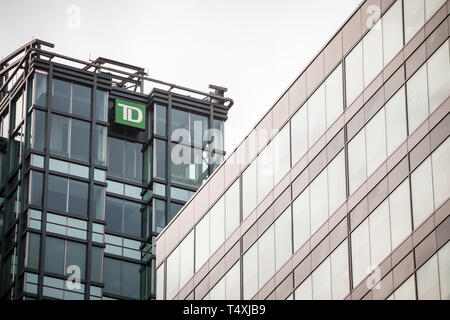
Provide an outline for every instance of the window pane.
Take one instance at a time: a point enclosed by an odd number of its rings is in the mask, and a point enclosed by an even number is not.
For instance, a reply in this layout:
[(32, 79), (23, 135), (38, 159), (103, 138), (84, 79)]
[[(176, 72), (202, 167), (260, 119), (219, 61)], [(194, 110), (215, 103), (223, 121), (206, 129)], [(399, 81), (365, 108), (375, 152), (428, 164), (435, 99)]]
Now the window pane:
[(305, 154), (308, 149), (308, 134), (307, 111), (307, 104), (303, 105), (291, 119), (291, 126), (292, 136), (291, 140), (292, 156), (292, 164), (295, 165), (301, 158)]
[(311, 221), (311, 234), (317, 231), (322, 224), (327, 220), (328, 216), (328, 202), (325, 200), (328, 199), (327, 180), (327, 171), (323, 170), (314, 180), (310, 185), (310, 199)]
[(72, 113), (78, 115), (86, 117), (90, 117), (91, 111), (91, 100), (92, 88), (76, 84), (72, 84)]
[(294, 200), (293, 205), (293, 216), (294, 248), (294, 252), (301, 248), (301, 247), (309, 238), (311, 233), (310, 228), (309, 200), (309, 188), (307, 188)]
[(450, 300), (450, 242), (447, 242), (438, 252), (439, 275), (441, 295), (441, 299), (446, 300)]
[(327, 128), (331, 126), (335, 121), (343, 112), (343, 96), (342, 73), (342, 64), (340, 64), (332, 73), (326, 80), (326, 110)]
[(225, 237), (228, 238), (235, 230), (238, 226), (240, 221), (239, 202), (239, 178), (233, 184), (227, 191), (225, 195), (225, 204), (226, 212), (225, 216), (226, 222), (226, 228)]
[(325, 125), (326, 127), (325, 118), (325, 86), (321, 85), (308, 100), (308, 130), (309, 146), (312, 146), (325, 131)]
[(51, 237), (46, 237), (45, 242), (45, 271), (63, 275), (65, 272), (64, 268), (65, 252), (64, 248), (65, 244), (64, 240), (59, 239)]
[(346, 91), (347, 107), (359, 96), (363, 89), (363, 68), (362, 45), (362, 40), (351, 52), (345, 59), (346, 67)]
[(390, 216), (391, 225), (392, 243), (392, 248), (395, 249), (406, 237), (410, 235), (412, 230), (410, 202), (409, 185), (409, 180), (407, 179), (389, 196)]
[(414, 275), (413, 275), (409, 277), (407, 281), (406, 281), (394, 292), (395, 300), (414, 300), (416, 299), (415, 290), (415, 286)]
[(431, 162), (429, 157), (411, 174), (412, 205), (413, 209), (413, 215), (414, 229), (421, 225), (429, 216), (433, 211), (433, 195), (431, 171)]
[(290, 166), (290, 151), (289, 144), (290, 138), (289, 125), (285, 125), (278, 133), (274, 138), (272, 144), (273, 144), (274, 162), (274, 185), (276, 185), (286, 174), (289, 170)]
[(73, 180), (69, 180), (69, 212), (78, 215), (87, 216), (88, 196), (88, 184), (86, 183)]
[(370, 257), (369, 234), (369, 229), (368, 218), (351, 233), (352, 259), (353, 283), (355, 288), (367, 275), (369, 270), (370, 264)]
[(68, 179), (52, 175), (49, 175), (48, 180), (48, 196), (47, 205), (50, 210), (66, 211), (67, 191), (67, 180)]
[(161, 140), (155, 139), (154, 157), (155, 161), (155, 170), (154, 168), (155, 177), (163, 179), (167, 178), (166, 177), (166, 146), (165, 142)]
[(156, 280), (157, 284), (156, 295), (156, 299), (159, 300), (163, 300), (164, 294), (164, 264), (163, 264), (157, 269), (156, 274)]
[(312, 300), (312, 285), (311, 276), (309, 276), (295, 291), (295, 300)]
[(365, 129), (363, 128), (350, 142), (348, 145), (348, 156), (349, 178), (349, 184), (350, 194), (357, 190), (358, 187), (365, 181), (366, 177), (366, 169), (365, 138)]
[(63, 81), (57, 79), (53, 79), (52, 90), (52, 108), (69, 113), (70, 111), (70, 103), (71, 89), (71, 85), (69, 82)]
[(132, 263), (128, 262), (123, 262), (123, 295), (135, 299), (139, 299), (140, 295), (140, 279), (139, 264)]
[(138, 182), (142, 182), (142, 145), (138, 143), (134, 143), (126, 142), (126, 178)]
[(113, 294), (120, 295), (121, 272), (120, 261), (106, 257), (104, 259), (104, 292)]
[(433, 179), (434, 200), (435, 208), (439, 208), (450, 196), (450, 165), (450, 139), (447, 138), (445, 142), (444, 142), (433, 152), (432, 157)]
[(343, 149), (328, 165), (328, 187), (329, 209), (329, 215), (333, 214), (341, 205), (345, 201), (346, 197), (345, 165), (344, 152)]
[[(189, 130), (189, 113), (179, 110), (175, 109), (171, 109), (171, 118), (172, 116), (171, 123), (171, 138), (173, 134), (173, 132), (177, 129), (182, 129)], [(189, 143), (186, 140), (185, 143)]]
[(338, 248), (331, 254), (331, 269), (332, 291), (332, 299), (338, 300), (344, 299), (349, 292), (349, 278), (348, 255), (348, 250), (347, 239), (344, 242), (340, 244)]
[(409, 0), (404, 2), (404, 7), (405, 29), (405, 39), (406, 43), (414, 36), (425, 23), (424, 0)]
[(125, 234), (130, 236), (141, 237), (141, 214), (140, 209), (141, 205), (140, 204), (128, 201), (124, 201), (124, 232)]
[(389, 214), (389, 209), (388, 202), (389, 201), (385, 200), (371, 213), (369, 217), (371, 258), (371, 265), (378, 265), (391, 251), (390, 229)]
[(153, 225), (154, 231), (158, 233), (165, 227), (166, 223), (166, 202), (158, 199), (154, 199), (154, 220)]
[(210, 297), (210, 300), (225, 300), (226, 298), (225, 277), (223, 277), (211, 290), (209, 293)]
[(258, 274), (256, 271), (258, 267), (258, 256), (257, 245), (255, 244), (243, 255), (243, 299), (248, 300), (252, 298), (256, 294), (258, 290)]
[(291, 212), (291, 207), (288, 207), (284, 212), (275, 222), (275, 262), (276, 270), (280, 269), (292, 255), (292, 235)]
[(93, 215), (94, 219), (104, 220), (104, 213), (105, 193), (105, 188), (101, 186), (95, 185), (94, 186), (94, 192), (92, 202), (93, 200), (93, 207), (94, 213)]
[(428, 21), (434, 14), (445, 2), (445, 0), (426, 0), (425, 2), (425, 6), (426, 20)]
[(180, 288), (183, 288), (186, 283), (191, 279), (194, 273), (194, 233), (192, 230), (181, 243), (179, 247), (180, 253)]
[(89, 161), (90, 137), (90, 123), (73, 119), (72, 119), (71, 142), (71, 158), (85, 161)]
[(170, 214), (168, 218), (168, 222), (170, 222), (177, 214), (181, 209), (183, 206), (182, 204), (178, 204), (178, 203), (171, 202), (170, 205)]
[(208, 212), (195, 227), (195, 263), (196, 271), (198, 271), (207, 260), (209, 257), (209, 251), (210, 253), (209, 247), (210, 243), (209, 236), (210, 238), (209, 231), (210, 230), (209, 223), (209, 214)]
[(45, 146), (45, 142), (46, 128), (45, 121), (46, 113), (42, 111), (38, 110), (34, 110), (34, 118), (32, 138), (32, 145), (33, 149), (41, 151), (44, 151)]
[(68, 156), (68, 151), (69, 129), (69, 118), (64, 117), (56, 115), (51, 115), (51, 127), (50, 148), (51, 152), (59, 155)]
[(449, 49), (449, 41), (447, 40), (429, 59), (427, 63), (428, 67), (428, 86), (429, 90), (430, 112), (431, 113), (443, 102), (448, 98), (450, 91), (450, 72)]
[(29, 233), (28, 244), (28, 250), (27, 255), (28, 257), (26, 266), (29, 268), (38, 269), (39, 267), (39, 259), (40, 253), (39, 255), (40, 245), (40, 235), (32, 233)]
[(102, 264), (103, 255), (102, 248), (94, 246), (92, 246), (92, 250), (91, 269), (91, 279), (92, 281), (101, 282), (103, 281), (102, 276), (103, 271)]
[(385, 113), (383, 107), (369, 122), (366, 126), (366, 135), (367, 157), (367, 175), (370, 176), (381, 164), (386, 158), (386, 140), (385, 117)]
[(212, 255), (220, 246), (224, 242), (225, 234), (225, 209), (224, 205), (225, 205), (224, 197), (221, 197), (211, 209), (209, 214), (210, 220), (210, 255)]
[(107, 97), (107, 92), (105, 91), (100, 90), (96, 90), (96, 120), (105, 121), (106, 123), (107, 119), (107, 108), (108, 104)]
[(383, 32), (383, 40), (384, 62), (385, 66), (390, 62), (401, 49), (403, 46), (403, 33), (402, 10), (402, 5), (401, 1), (397, 1), (385, 14), (382, 18)]
[(331, 300), (331, 276), (330, 263), (330, 259), (326, 259), (312, 274), (313, 300)]
[(124, 173), (123, 174), (124, 166), (124, 142), (125, 141), (109, 137), (108, 138), (108, 173), (109, 175), (122, 178)]
[(122, 201), (116, 198), (110, 197), (106, 197), (106, 207), (105, 205), (106, 211), (106, 231), (111, 231), (113, 232), (122, 233), (123, 220), (122, 211)]
[(190, 127), (191, 143), (195, 145), (196, 146), (205, 146), (209, 142), (207, 141), (203, 141), (203, 136), (206, 131), (207, 131), (208, 127), (208, 119), (207, 117), (191, 113), (190, 116)]
[(96, 131), (95, 136), (96, 134), (96, 138), (95, 159), (95, 163), (101, 165), (105, 166), (106, 164), (106, 152), (107, 140), (106, 127), (97, 125), (95, 127)]
[(179, 253), (180, 247), (177, 247), (170, 255), (167, 259), (167, 272), (166, 295), (166, 300), (170, 300), (178, 293), (179, 289), (180, 264), (179, 257)]
[(42, 199), (43, 179), (43, 172), (31, 171), (31, 183), (30, 198), (29, 203), (34, 205), (41, 206), (42, 206)]
[(406, 126), (405, 98), (405, 93), (403, 86), (385, 105), (386, 119), (387, 152), (390, 156), (401, 144), (406, 138), (407, 133)]
[(225, 277), (226, 287), (226, 299), (229, 300), (239, 300), (240, 298), (240, 263), (238, 262), (228, 271)]
[(428, 115), (428, 99), (426, 71), (426, 66), (425, 64), (407, 81), (407, 92), (408, 114), (409, 133), (411, 134), (426, 118)]
[(35, 104), (37, 105), (46, 107), (47, 105), (47, 75), (35, 72), (36, 78), (35, 86), (36, 84), (35, 91)]
[(242, 198), (243, 203), (243, 220), (256, 208), (257, 196), (256, 192), (257, 188), (256, 183), (256, 162), (258, 161), (253, 161), (246, 170), (242, 173), (242, 189), (243, 187), (242, 193), (246, 196)]
[(418, 269), (417, 274), (417, 282), (418, 300), (436, 300), (440, 299), (439, 284), (439, 277), (438, 270), (437, 255), (435, 254), (422, 266)]
[(257, 164), (257, 199), (258, 199), (257, 203), (260, 203), (267, 195), (273, 187), (273, 143), (269, 143), (265, 148), (259, 155), (256, 160)]
[(362, 41), (363, 43), (364, 79), (364, 87), (367, 87), (383, 68), (382, 36), (381, 20), (379, 20), (365, 36)]
[(79, 243), (71, 241), (67, 241), (67, 252), (66, 269), (70, 266), (74, 265), (75, 266), (79, 267), (81, 272), (81, 278), (83, 279), (85, 278), (86, 258), (86, 245)]
[(166, 136), (166, 107), (159, 105), (155, 105), (155, 133), (162, 136)]
[(275, 271), (275, 249), (274, 245), (275, 241), (274, 234), (274, 224), (268, 229), (267, 229), (263, 235), (259, 238), (257, 242), (258, 248), (258, 278), (259, 288), (263, 287), (270, 278), (274, 275)]

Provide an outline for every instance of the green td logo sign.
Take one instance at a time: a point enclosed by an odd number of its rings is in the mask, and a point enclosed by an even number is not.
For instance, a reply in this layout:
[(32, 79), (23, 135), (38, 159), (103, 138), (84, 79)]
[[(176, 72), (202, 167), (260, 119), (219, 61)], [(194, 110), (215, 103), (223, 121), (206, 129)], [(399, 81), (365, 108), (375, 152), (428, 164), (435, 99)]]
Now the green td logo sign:
[(145, 129), (145, 109), (146, 111), (145, 105), (132, 102), (120, 99), (115, 99), (115, 122), (118, 123), (146, 130)]

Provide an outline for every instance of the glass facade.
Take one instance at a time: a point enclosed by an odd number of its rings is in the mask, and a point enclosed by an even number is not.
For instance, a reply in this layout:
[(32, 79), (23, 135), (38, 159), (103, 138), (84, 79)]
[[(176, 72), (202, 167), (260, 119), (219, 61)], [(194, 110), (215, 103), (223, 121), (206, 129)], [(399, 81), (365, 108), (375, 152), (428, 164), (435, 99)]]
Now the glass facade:
[[(196, 98), (155, 88), (149, 95), (119, 88), (113, 75), (100, 72), (90, 72), (36, 58), (39, 64), (32, 63), (24, 81), (18, 81), (8, 94), (0, 93), (0, 131), (5, 147), (0, 154), (0, 299), (82, 299), (101, 300), (124, 299), (156, 299), (155, 238), (177, 213), (219, 164), (210, 160), (223, 160), (223, 126), (229, 107), (223, 101)], [(211, 229), (227, 222), (221, 233), (212, 230), (211, 248), (216, 247), (240, 222), (233, 199), (239, 196), (239, 184), (235, 185), (229, 196), (211, 215)], [(145, 105), (147, 123), (143, 131), (116, 122), (115, 102), (117, 98)], [(194, 271), (193, 256), (185, 256), (194, 243), (194, 233), (183, 245), (178, 258), (185, 265), (173, 290), (178, 290)], [(178, 145), (183, 160), (180, 164), (171, 153)], [(66, 279), (79, 279), (80, 285), (74, 289)], [(181, 141), (176, 138), (177, 133), (188, 138)], [(227, 285), (231, 288), (236, 280), (230, 279)], [(66, 67), (72, 71), (68, 77)]]
[[(449, 44), (445, 13), (445, 1), (418, 1), (396, 0), (380, 8), (381, 17), (362, 34), (359, 23), (347, 23), (275, 104), (235, 151), (200, 189), (190, 202), (157, 238), (157, 299), (228, 299), (227, 282), (240, 281), (240, 288), (232, 297), (242, 299), (447, 299), (449, 290), (445, 271), (449, 262), (447, 253), (450, 193), (448, 110), (449, 84)], [(184, 263), (179, 257), (192, 254), (185, 280), (179, 281)], [(234, 223), (226, 227), (230, 206), (234, 207)], [(326, 68), (320, 81), (315, 80), (320, 62)], [(364, 3), (350, 20), (358, 22), (364, 9)], [(336, 60), (330, 51), (342, 49), (343, 54)], [(426, 36), (410, 43), (419, 30)], [(240, 277), (233, 275), (239, 265)], [(189, 122), (179, 120), (187, 127)], [(229, 194), (237, 185), (235, 194)], [(419, 57), (421, 47), (425, 53)]]

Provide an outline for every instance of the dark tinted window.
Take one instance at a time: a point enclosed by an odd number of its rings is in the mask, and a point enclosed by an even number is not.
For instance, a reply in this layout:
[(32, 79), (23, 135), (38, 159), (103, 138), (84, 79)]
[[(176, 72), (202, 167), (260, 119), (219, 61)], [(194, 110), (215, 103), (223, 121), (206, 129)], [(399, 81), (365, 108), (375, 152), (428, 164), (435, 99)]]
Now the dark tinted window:
[(113, 138), (108, 137), (108, 174), (112, 176), (119, 177), (123, 177), (123, 173), (124, 167), (123, 169), (124, 153), (124, 141)]
[(140, 204), (128, 201), (124, 201), (124, 234), (128, 235), (140, 237), (141, 235), (141, 219)]
[(64, 252), (65, 252), (64, 248), (65, 244), (64, 240), (56, 238), (50, 237), (46, 237), (45, 254), (45, 271), (54, 273), (59, 274), (64, 274), (64, 258), (65, 260)]
[(73, 180), (69, 180), (69, 212), (78, 215), (87, 216), (88, 196), (88, 183)]
[(72, 91), (72, 113), (78, 115), (86, 117), (90, 117), (91, 111), (91, 94), (92, 90), (88, 87), (76, 84), (73, 84)]
[(47, 205), (49, 209), (62, 211), (66, 211), (67, 187), (67, 180), (68, 179), (52, 175), (49, 175), (48, 180), (48, 196)]
[(85, 161), (89, 161), (90, 131), (90, 125), (88, 122), (80, 121), (72, 118), (71, 146), (71, 158)]
[(52, 105), (53, 109), (55, 109), (63, 111), (69, 113), (70, 111), (70, 105), (71, 87), (71, 83), (64, 81), (59, 80), (54, 78), (52, 88)]
[(106, 257), (104, 259), (104, 292), (109, 293), (120, 295), (120, 288), (121, 272), (120, 261)]
[(126, 179), (133, 180), (137, 182), (142, 182), (142, 144), (137, 143), (126, 142), (126, 164), (125, 162), (126, 169)]
[[(76, 242), (71, 241), (67, 241), (67, 250), (66, 265), (66, 269), (70, 266), (76, 266), (80, 268), (81, 274), (81, 278), (83, 279), (85, 278), (86, 260), (86, 245)], [(72, 273), (68, 273), (69, 276)]]
[(123, 211), (122, 200), (116, 198), (110, 197), (106, 197), (106, 230), (114, 232), (122, 233), (123, 219)]

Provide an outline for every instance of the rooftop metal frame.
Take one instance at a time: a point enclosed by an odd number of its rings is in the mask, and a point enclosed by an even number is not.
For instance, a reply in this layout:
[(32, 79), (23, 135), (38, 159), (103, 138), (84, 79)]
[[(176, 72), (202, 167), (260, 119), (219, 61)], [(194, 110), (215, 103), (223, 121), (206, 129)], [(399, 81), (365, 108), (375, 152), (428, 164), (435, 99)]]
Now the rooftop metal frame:
[(50, 61), (58, 59), (80, 65), (81, 70), (107, 74), (111, 77), (113, 86), (137, 92), (144, 93), (144, 86), (145, 82), (153, 84), (150, 91), (159, 86), (168, 91), (176, 90), (188, 95), (191, 94), (196, 96), (201, 99), (222, 104), (226, 109), (230, 109), (234, 102), (231, 98), (224, 97), (224, 93), (228, 90), (226, 88), (213, 85), (208, 85), (212, 92), (205, 92), (168, 82), (148, 77), (147, 73), (143, 68), (111, 59), (100, 57), (94, 60), (86, 61), (42, 49), (41, 47), (54, 48), (54, 44), (39, 39), (35, 39), (19, 48), (0, 61), (0, 106), (10, 94), (8, 87), (13, 88), (15, 84), (13, 80), (21, 77), (20, 71), (27, 70), (35, 58), (41, 59), (46, 58)]

